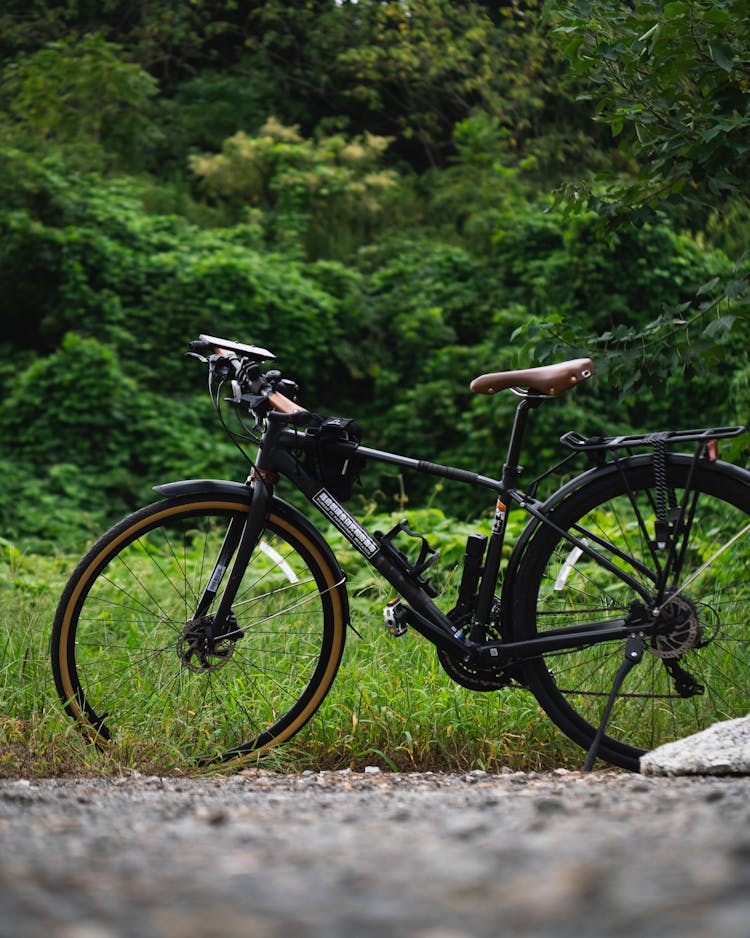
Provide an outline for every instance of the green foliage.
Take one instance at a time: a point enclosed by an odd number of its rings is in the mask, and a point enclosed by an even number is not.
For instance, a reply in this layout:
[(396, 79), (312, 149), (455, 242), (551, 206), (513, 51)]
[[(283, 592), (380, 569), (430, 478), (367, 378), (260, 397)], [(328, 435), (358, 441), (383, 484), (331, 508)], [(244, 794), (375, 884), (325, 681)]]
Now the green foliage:
[(579, 135), (580, 111), (558, 81), (559, 69), (538, 26), (539, 2), (512, 2), (491, 6), (475, 2), (456, 5), (448, 0), (424, 0), (409, 4), (361, 0), (355, 4), (266, 2), (252, 16), (254, 34), (246, 41), (257, 68), (272, 73), (277, 91), (270, 108), (285, 121), (309, 127), (334, 123), (356, 133), (368, 132), (394, 137), (393, 151), (419, 170), (444, 165), (453, 152), (452, 133), (455, 124), (480, 109), (494, 115), (502, 126), (507, 158), (516, 160), (532, 153), (546, 171), (559, 166), (562, 152), (582, 154)]
[[(514, 165), (505, 141), (505, 134), (498, 117), (483, 112), (478, 112), (455, 125), (453, 137), (456, 152), (445, 169), (430, 175), (428, 218), (444, 237), (450, 237), (480, 254), (491, 252), (493, 243), (509, 228), (518, 224), (519, 217), (527, 214), (533, 197), (526, 173)], [(527, 166), (534, 161), (528, 159)]]
[(541, 324), (537, 355), (544, 355), (552, 340), (598, 348), (605, 368), (625, 393), (645, 379), (661, 383), (684, 372), (697, 374), (702, 381), (718, 366), (744, 367), (749, 293), (745, 257), (744, 221), (748, 194), (746, 166), (750, 143), (750, 21), (740, 0), (676, 0), (667, 4), (650, 0), (626, 5), (608, 0), (585, 2), (548, 4), (556, 38), (578, 81), (586, 81), (586, 96), (595, 102), (597, 119), (609, 125), (622, 150), (636, 160), (635, 173), (570, 180), (563, 188), (570, 208), (592, 209), (609, 222), (642, 224), (666, 211), (677, 224), (709, 229), (739, 262), (739, 267), (711, 271), (719, 277), (694, 286), (694, 300), (673, 301), (645, 321), (621, 323), (589, 336), (579, 323), (564, 323), (555, 315)]
[(129, 0), (107, 0), (101, 3), (91, 3), (86, 0), (66, 0), (52, 4), (47, 0), (5, 0), (0, 15), (0, 49), (5, 59), (35, 52), (44, 45), (67, 37), (97, 33), (128, 48), (136, 62), (155, 75), (166, 88), (171, 89), (177, 81), (194, 75), (197, 68), (219, 62), (226, 66), (242, 53), (245, 39), (243, 28), (248, 18), (247, 5), (221, 0), (198, 0), (188, 3), (159, 0), (137, 4)]
[[(334, 99), (334, 114), (345, 115), (357, 132), (365, 127), (378, 133), (414, 140), (416, 148), (434, 162), (455, 118), (465, 116), (492, 80), (489, 40), (492, 30), (488, 18), (474, 5), (458, 8), (444, 0), (429, 0), (406, 9), (402, 4), (364, 0), (356, 5), (266, 3), (254, 13), (259, 28), (252, 47), (276, 71), (278, 84), (292, 96), (302, 94), (310, 110), (321, 108), (321, 99), (327, 99), (326, 115), (331, 115), (330, 98)], [(309, 82), (310, 73), (322, 76), (319, 84)]]
[(0, 93), (5, 101), (9, 119), (0, 129), (5, 140), (29, 140), (38, 148), (51, 145), (63, 147), (75, 162), (106, 167), (116, 165), (139, 166), (161, 134), (148, 117), (149, 102), (158, 89), (155, 80), (137, 65), (123, 60), (121, 47), (93, 34), (77, 40), (66, 39), (51, 43), (31, 55), (11, 61), (3, 70)]
[(82, 464), (97, 468), (107, 465), (116, 468), (125, 467), (129, 455), (118, 446), (118, 439), (133, 421), (136, 392), (135, 382), (121, 373), (115, 355), (110, 348), (92, 339), (85, 340), (71, 333), (65, 337), (59, 350), (51, 356), (36, 361), (15, 379), (11, 392), (2, 402), (2, 424), (6, 441), (18, 447), (26, 460), (38, 467), (61, 460), (69, 446), (69, 439), (76, 438), (75, 448)]
[[(741, 416), (747, 394), (741, 377), (731, 383), (730, 402), (718, 368), (742, 376), (747, 366), (741, 265), (735, 269), (712, 244), (740, 253), (747, 220), (747, 201), (737, 194), (730, 213), (715, 210), (703, 235), (680, 235), (663, 220), (606, 233), (589, 213), (569, 216), (549, 205), (551, 185), (614, 160), (595, 131), (582, 137), (587, 105), (562, 86), (559, 54), (539, 27), (537, 4), (457, 5), (434, 0), (417, 4), (304, 2), (252, 4), (243, 12), (217, 1), (173, 8), (164, 0), (133, 17), (115, 1), (97, 13), (71, 2), (54, 19), (37, 9), (36, 32), (6, 8), (8, 56), (3, 85), (14, 146), (0, 146), (0, 310), (7, 325), (0, 383), (4, 390), (0, 436), (13, 466), (3, 514), (15, 536), (40, 537), (49, 503), (68, 506), (90, 527), (106, 502), (109, 517), (147, 497), (149, 484), (173, 475), (241, 475), (246, 467), (220, 439), (195, 366), (179, 367), (185, 342), (202, 330), (256, 342), (275, 351), (280, 367), (302, 385), (301, 401), (317, 410), (357, 416), (372, 444), (495, 473), (512, 416), (512, 401), (471, 396), (466, 386), (477, 373), (585, 353), (597, 358), (606, 408), (570, 396), (537, 416), (528, 472), (552, 457), (560, 423), (600, 431), (613, 411), (619, 425), (696, 422), (689, 396), (675, 393), (668, 404), (659, 392), (688, 378), (713, 421), (732, 408)], [(465, 516), (478, 510), (468, 490), (373, 471), (367, 478), (388, 505), (408, 497), (412, 506), (437, 496)], [(579, 4), (556, 22), (566, 42), (578, 38), (585, 11)], [(632, 15), (600, 3), (604, 31)], [(131, 174), (157, 155), (160, 173)], [(607, 393), (607, 381), (631, 394), (620, 403)], [(35, 385), (54, 406), (33, 409)], [(734, 82), (742, 57), (736, 53), (730, 70), (716, 67)], [(592, 74), (581, 66), (576, 79), (579, 92)], [(175, 33), (171, 53), (165, 40), (171, 15)], [(664, 9), (679, 26), (679, 3)], [(102, 401), (110, 384), (122, 390)], [(59, 427), (51, 414), (67, 413)]]
[[(666, 3), (644, 0), (631, 5), (609, 0), (551, 4), (561, 45), (577, 76), (587, 80), (588, 93), (596, 103), (598, 120), (608, 123), (615, 138), (621, 135), (641, 167), (640, 179), (622, 180), (608, 195), (606, 211), (619, 212), (638, 206), (653, 207), (668, 199), (679, 205), (678, 215), (685, 217), (687, 207), (705, 207), (733, 192), (748, 194), (746, 167), (750, 142), (750, 25), (744, 0), (676, 0)], [(587, 202), (599, 204), (599, 194), (588, 190)]]
[(5, 481), (0, 497), (5, 536), (24, 539), (38, 549), (91, 537), (105, 525), (126, 512), (134, 503), (149, 500), (151, 485), (181, 475), (209, 476), (222, 474), (232, 458), (232, 448), (205, 431), (207, 421), (196, 418), (196, 400), (171, 398), (166, 406), (160, 394), (139, 387), (137, 380), (127, 374), (110, 346), (69, 332), (55, 354), (34, 360), (14, 378), (0, 406), (0, 450)]
[[(224, 0), (125, 2), (6, 0), (0, 13), (0, 315), (5, 325), (0, 359), (1, 589), (7, 616), (38, 624), (50, 617), (36, 602), (48, 581), (56, 591), (55, 554), (70, 544), (79, 550), (112, 519), (149, 498), (152, 484), (189, 475), (243, 478), (248, 466), (217, 428), (198, 365), (181, 360), (186, 342), (202, 330), (264, 345), (277, 353), (279, 368), (301, 384), (301, 402), (311, 409), (357, 417), (370, 444), (495, 475), (515, 405), (510, 395), (471, 396), (467, 384), (479, 373), (590, 354), (598, 364), (599, 380), (533, 413), (524, 482), (557, 457), (556, 437), (568, 427), (594, 432), (747, 421), (749, 404), (747, 247), (750, 219), (747, 173), (750, 21), (740, 0), (547, 2), (544, 23), (538, 2), (274, 0), (241, 4)], [(499, 764), (518, 741), (497, 725), (497, 710), (448, 684), (431, 655), (378, 639), (369, 648), (349, 650), (352, 682), (327, 702), (309, 757), (333, 766), (375, 761), (404, 765)], [(471, 489), (413, 474), (402, 477), (369, 465), (357, 505), (367, 513), (398, 504), (453, 557), (466, 531), (435, 506), (462, 518), (484, 516), (485, 504)], [(34, 744), (57, 760), (45, 719), (21, 693), (0, 729), (0, 753)], [(370, 574), (356, 573), (356, 612), (363, 622), (380, 617), (381, 596)], [(26, 632), (0, 667), (5, 690), (29, 677)], [(413, 654), (426, 695), (404, 685), (405, 659)], [(537, 718), (522, 698), (512, 722), (520, 737)], [(527, 737), (531, 751), (555, 745), (534, 731)], [(567, 206), (553, 204), (552, 190), (569, 195)], [(48, 555), (27, 565), (24, 548)]]
[[(314, 409), (358, 416), (371, 443), (445, 462), (496, 473), (512, 416), (512, 400), (473, 398), (467, 384), (477, 373), (528, 363), (534, 353), (543, 360), (593, 353), (604, 378), (639, 390), (629, 412), (620, 410), (622, 423), (696, 422), (683, 393), (667, 404), (655, 391), (644, 395), (643, 381), (670, 372), (679, 380), (679, 350), (670, 348), (662, 361), (649, 352), (647, 323), (692, 296), (709, 277), (728, 273), (728, 262), (664, 227), (622, 230), (602, 240), (593, 217), (568, 217), (533, 204), (511, 176), (489, 169), (486, 202), (472, 201), (456, 169), (436, 192), (432, 227), (410, 236), (392, 237), (359, 253), (358, 270), (329, 259), (309, 263), (263, 249), (264, 232), (249, 223), (205, 231), (176, 216), (149, 216), (141, 210), (138, 187), (123, 178), (104, 183), (91, 176), (63, 177), (60, 165), (8, 151), (6, 187), (9, 210), (0, 213), (2, 302), (17, 330), (7, 338), (16, 345), (48, 350), (25, 369), (0, 369), (7, 391), (0, 434), (18, 453), (22, 472), (34, 475), (30, 489), (20, 477), (8, 488), (8, 516), (16, 533), (39, 537), (48, 501), (39, 496), (39, 482), (92, 518), (101, 508), (101, 493), (105, 491), (110, 517), (148, 497), (149, 484), (172, 476), (201, 474), (238, 476), (246, 468), (221, 444), (197, 369), (178, 365), (186, 340), (203, 330), (253, 341), (274, 350), (283, 369), (302, 385), (302, 401)], [(704, 413), (721, 421), (727, 392), (712, 371), (711, 349), (741, 367), (745, 353), (726, 332), (734, 323), (723, 311), (717, 316), (708, 311), (706, 342), (691, 340), (704, 365), (697, 374)], [(593, 418), (578, 401), (566, 401), (535, 420), (539, 434), (528, 462), (530, 472), (553, 456), (560, 423), (598, 431), (607, 426), (603, 411)], [(414, 505), (433, 494), (434, 482), (424, 477), (399, 478), (370, 468), (367, 479), (390, 504), (407, 494)], [(480, 509), (467, 488), (446, 485), (439, 498), (467, 517)], [(34, 387), (40, 383), (51, 404), (63, 403), (55, 388), (65, 388), (66, 420), (58, 427), (51, 409), (35, 410)], [(463, 203), (475, 228), (464, 247), (450, 218)], [(57, 465), (78, 467), (81, 485), (64, 485), (48, 468)], [(636, 354), (630, 356), (621, 339), (630, 329), (646, 330)], [(90, 410), (110, 386), (121, 389), (99, 412)], [(35, 270), (32, 281), (14, 276), (20, 262)], [(61, 342), (68, 331), (80, 337), (82, 352)], [(591, 342), (591, 333), (608, 336), (604, 342)]]
[[(0, 210), (0, 282), (5, 288), (0, 305), (18, 332), (10, 334), (20, 344), (55, 349), (65, 333), (73, 330), (116, 347), (120, 358), (148, 387), (169, 380), (173, 390), (184, 391), (197, 388), (192, 374), (174, 367), (188, 339), (202, 331), (234, 335), (270, 345), (302, 381), (312, 381), (319, 358), (337, 352), (337, 340), (355, 327), (356, 309), (347, 308), (352, 299), (351, 277), (331, 262), (321, 266), (259, 251), (262, 233), (251, 225), (239, 225), (224, 231), (205, 231), (176, 216), (148, 216), (142, 211), (138, 187), (123, 179), (103, 182), (87, 175), (63, 179), (58, 168), (9, 154), (6, 164), (21, 180), (11, 197), (17, 204), (9, 211)], [(14, 273), (25, 263), (34, 278), (18, 278)], [(285, 329), (277, 328), (280, 312), (284, 315)]]
[(379, 166), (389, 140), (370, 134), (349, 139), (339, 134), (306, 141), (300, 134), (298, 127), (286, 127), (270, 117), (256, 136), (251, 137), (241, 131), (224, 141), (221, 154), (192, 155), (189, 160), (190, 169), (200, 178), (203, 191), (227, 204), (234, 222), (244, 218), (256, 220), (262, 225), (268, 245), (292, 254), (302, 245), (308, 256), (345, 256), (367, 239), (378, 216), (382, 214), (388, 194), (396, 186), (396, 173)]
[(242, 130), (255, 134), (267, 118), (274, 95), (274, 86), (266, 74), (248, 63), (238, 65), (235, 70), (229, 70), (225, 65), (215, 70), (206, 69), (178, 84), (172, 97), (163, 96), (157, 101), (159, 125), (166, 137), (160, 151), (164, 159), (179, 174), (185, 171), (185, 157), (196, 150), (213, 150), (223, 140)]

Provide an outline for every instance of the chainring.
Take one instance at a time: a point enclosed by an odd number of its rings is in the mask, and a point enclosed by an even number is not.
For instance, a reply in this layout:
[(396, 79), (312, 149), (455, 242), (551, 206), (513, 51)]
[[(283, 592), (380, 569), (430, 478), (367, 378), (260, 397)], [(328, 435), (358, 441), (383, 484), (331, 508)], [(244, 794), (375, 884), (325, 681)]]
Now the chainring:
[[(474, 691), (487, 692), (497, 690), (510, 684), (514, 678), (508, 673), (507, 667), (481, 667), (472, 661), (460, 658), (438, 646), (437, 651), (438, 659), (445, 672), (458, 684)], [(496, 597), (491, 610), (491, 621), (487, 628), (488, 640), (493, 641), (500, 641), (499, 621), (500, 617), (500, 603)], [(456, 609), (448, 616), (459, 629), (470, 626), (472, 615), (470, 611), (456, 616)]]

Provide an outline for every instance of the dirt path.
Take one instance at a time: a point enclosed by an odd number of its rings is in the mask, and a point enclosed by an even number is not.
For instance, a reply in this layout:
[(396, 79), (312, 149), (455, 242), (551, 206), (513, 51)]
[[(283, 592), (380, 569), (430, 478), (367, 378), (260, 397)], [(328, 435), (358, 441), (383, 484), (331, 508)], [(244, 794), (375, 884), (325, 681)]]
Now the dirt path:
[(114, 936), (211, 938), (497, 938), (501, 936), (628, 936), (747, 938), (750, 928), (750, 778), (658, 778), (602, 773), (415, 775), (324, 773), (290, 777), (252, 771), (232, 777), (203, 780), (132, 778), (118, 780), (0, 781), (0, 935), (18, 938), (110, 938)]

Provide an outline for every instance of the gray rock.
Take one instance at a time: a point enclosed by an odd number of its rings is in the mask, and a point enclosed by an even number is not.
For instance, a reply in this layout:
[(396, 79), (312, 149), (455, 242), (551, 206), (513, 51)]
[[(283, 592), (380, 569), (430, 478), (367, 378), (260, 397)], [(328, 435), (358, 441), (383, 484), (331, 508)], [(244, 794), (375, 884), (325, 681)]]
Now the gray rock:
[(640, 761), (641, 773), (648, 775), (750, 775), (750, 715), (718, 723), (701, 732), (672, 743), (666, 744), (644, 755)]

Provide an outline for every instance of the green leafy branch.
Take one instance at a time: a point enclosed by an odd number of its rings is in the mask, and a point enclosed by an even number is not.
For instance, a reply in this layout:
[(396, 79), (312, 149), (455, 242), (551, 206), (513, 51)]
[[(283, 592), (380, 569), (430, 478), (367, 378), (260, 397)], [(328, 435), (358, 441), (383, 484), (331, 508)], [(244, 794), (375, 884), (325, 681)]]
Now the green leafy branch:
[(559, 313), (530, 322), (515, 331), (513, 338), (524, 337), (526, 354), (542, 363), (583, 354), (594, 358), (600, 374), (607, 376), (623, 398), (637, 384), (645, 383), (652, 387), (662, 384), (677, 373), (686, 372), (687, 376), (705, 374), (708, 369), (721, 364), (729, 338), (736, 329), (747, 328), (747, 304), (750, 300), (750, 281), (742, 277), (724, 284), (716, 277), (699, 288), (694, 298), (657, 316), (642, 327), (621, 324), (598, 334), (587, 332)]

